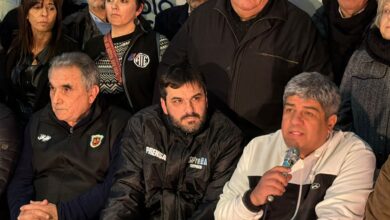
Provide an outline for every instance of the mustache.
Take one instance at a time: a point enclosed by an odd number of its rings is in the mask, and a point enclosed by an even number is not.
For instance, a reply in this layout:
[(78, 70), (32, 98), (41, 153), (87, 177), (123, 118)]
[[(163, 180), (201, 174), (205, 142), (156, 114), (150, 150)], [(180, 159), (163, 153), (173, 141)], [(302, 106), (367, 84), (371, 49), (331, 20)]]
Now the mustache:
[(200, 119), (200, 115), (197, 113), (194, 112), (190, 114), (187, 114), (181, 117), (180, 120), (184, 120), (185, 118), (192, 117), (196, 117)]

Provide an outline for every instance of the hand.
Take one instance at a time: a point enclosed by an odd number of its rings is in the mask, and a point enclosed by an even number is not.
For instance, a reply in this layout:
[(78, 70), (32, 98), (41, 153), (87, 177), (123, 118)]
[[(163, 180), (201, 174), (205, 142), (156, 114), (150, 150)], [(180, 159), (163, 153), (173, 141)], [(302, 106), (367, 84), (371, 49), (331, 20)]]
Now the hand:
[(290, 172), (290, 168), (285, 167), (281, 166), (277, 166), (264, 173), (264, 174), (259, 182), (251, 193), (250, 198), (252, 203), (257, 206), (264, 205), (267, 201), (267, 197), (271, 195), (274, 196), (280, 196), (284, 194), (285, 188), (288, 184), (292, 177), (291, 174), (287, 174)]
[(47, 219), (54, 220), (58, 220), (57, 208), (55, 204), (49, 203), (46, 199), (42, 201), (30, 201), (30, 204), (25, 205), (20, 208), (21, 211), (18, 217), (18, 220), (49, 220)]

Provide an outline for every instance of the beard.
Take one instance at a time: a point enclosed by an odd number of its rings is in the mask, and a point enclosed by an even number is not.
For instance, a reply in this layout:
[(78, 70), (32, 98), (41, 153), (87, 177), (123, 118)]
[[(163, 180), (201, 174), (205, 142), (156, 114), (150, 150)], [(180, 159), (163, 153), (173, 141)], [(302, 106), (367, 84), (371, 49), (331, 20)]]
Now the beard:
[[(178, 120), (179, 119), (173, 118), (170, 114), (169, 117), (173, 125), (178, 128), (185, 133), (190, 134), (192, 134), (198, 132), (203, 125), (204, 125), (206, 117), (206, 113), (201, 116), (197, 113), (193, 113), (191, 114), (187, 114), (183, 116)], [(183, 123), (183, 120), (189, 117), (196, 118), (199, 120), (193, 121), (192, 121), (189, 123)]]

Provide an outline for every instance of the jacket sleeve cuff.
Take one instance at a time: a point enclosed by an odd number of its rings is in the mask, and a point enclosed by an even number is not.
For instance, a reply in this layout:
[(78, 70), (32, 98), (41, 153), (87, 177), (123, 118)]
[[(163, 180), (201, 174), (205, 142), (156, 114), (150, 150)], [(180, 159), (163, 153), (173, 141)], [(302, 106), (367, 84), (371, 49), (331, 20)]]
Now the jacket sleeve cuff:
[(244, 205), (249, 211), (254, 212), (258, 212), (262, 210), (263, 206), (264, 205), (257, 206), (253, 204), (250, 198), (250, 195), (252, 191), (252, 189), (249, 189), (249, 190), (245, 192), (242, 198), (242, 201)]

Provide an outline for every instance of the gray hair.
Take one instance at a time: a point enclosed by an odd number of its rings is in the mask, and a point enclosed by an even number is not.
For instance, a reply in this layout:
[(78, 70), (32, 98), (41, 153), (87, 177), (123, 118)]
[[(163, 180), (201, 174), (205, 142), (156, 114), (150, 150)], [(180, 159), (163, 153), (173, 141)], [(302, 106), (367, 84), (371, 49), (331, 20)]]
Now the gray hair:
[(74, 67), (78, 68), (81, 72), (81, 77), (84, 84), (87, 90), (91, 89), (93, 85), (99, 85), (99, 71), (93, 60), (87, 55), (83, 53), (79, 52), (71, 52), (69, 53), (64, 53), (60, 55), (55, 57), (51, 62), (51, 66), (49, 70), (48, 76), (50, 79), (53, 69), (60, 67)]
[(384, 6), (388, 3), (390, 3), (390, 0), (378, 0), (378, 4), (376, 16), (374, 20), (374, 24), (373, 22), (372, 27), (377, 26), (375, 27), (379, 28), (381, 17), (382, 19), (382, 13), (384, 9)]
[(295, 95), (303, 99), (312, 99), (320, 103), (325, 112), (325, 116), (328, 117), (332, 115), (337, 113), (340, 105), (341, 99), (339, 90), (337, 86), (327, 77), (317, 72), (304, 72), (300, 74), (293, 77), (287, 84), (284, 91), (283, 100), (283, 104), (285, 104), (288, 97)]

